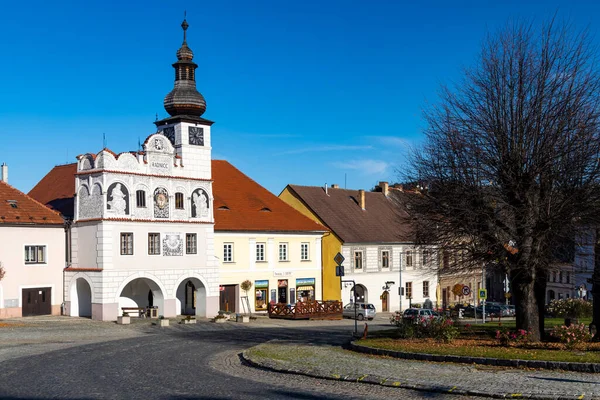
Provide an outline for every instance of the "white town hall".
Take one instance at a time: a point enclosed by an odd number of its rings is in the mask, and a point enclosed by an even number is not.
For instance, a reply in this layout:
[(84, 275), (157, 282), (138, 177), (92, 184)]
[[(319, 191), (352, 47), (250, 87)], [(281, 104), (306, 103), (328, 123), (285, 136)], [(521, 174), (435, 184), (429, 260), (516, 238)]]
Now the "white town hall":
[(187, 21), (183, 21), (184, 40), (174, 64), (175, 74), (174, 89), (164, 98), (164, 107), (171, 117), (155, 122), (159, 131), (149, 136), (144, 142), (142, 151), (115, 154), (106, 148), (97, 153), (78, 156), (75, 184), (74, 214), (70, 232), (70, 264), (64, 273), (65, 303), (67, 314), (73, 316), (88, 316), (100, 320), (116, 320), (124, 308), (144, 305), (158, 309), (157, 313), (167, 318), (182, 314), (210, 317), (216, 315), (219, 308), (219, 275), (214, 246), (214, 221), (211, 170), (211, 122), (201, 117), (206, 108), (205, 99), (196, 89), (194, 56), (186, 41)]

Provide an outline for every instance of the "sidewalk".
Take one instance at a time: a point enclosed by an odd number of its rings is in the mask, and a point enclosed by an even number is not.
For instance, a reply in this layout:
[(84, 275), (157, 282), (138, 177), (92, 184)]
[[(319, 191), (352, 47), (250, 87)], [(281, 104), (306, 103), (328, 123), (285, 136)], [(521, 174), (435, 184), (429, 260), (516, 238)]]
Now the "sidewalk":
[(319, 378), (360, 382), (360, 384), (373, 384), (436, 392), (500, 398), (564, 399), (600, 399), (600, 374), (522, 369), (406, 360), (362, 355), (336, 347), (301, 345), (291, 342), (273, 341), (245, 350), (242, 357), (252, 365), (276, 371), (300, 374)]

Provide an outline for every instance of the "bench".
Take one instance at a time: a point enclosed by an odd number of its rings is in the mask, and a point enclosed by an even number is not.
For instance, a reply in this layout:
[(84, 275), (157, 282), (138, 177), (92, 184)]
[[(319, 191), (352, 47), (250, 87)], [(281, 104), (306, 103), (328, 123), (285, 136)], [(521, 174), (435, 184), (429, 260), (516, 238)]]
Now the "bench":
[(122, 307), (122, 312), (128, 314), (132, 312), (138, 313), (138, 316), (141, 318), (145, 318), (146, 316), (147, 311), (146, 307)]

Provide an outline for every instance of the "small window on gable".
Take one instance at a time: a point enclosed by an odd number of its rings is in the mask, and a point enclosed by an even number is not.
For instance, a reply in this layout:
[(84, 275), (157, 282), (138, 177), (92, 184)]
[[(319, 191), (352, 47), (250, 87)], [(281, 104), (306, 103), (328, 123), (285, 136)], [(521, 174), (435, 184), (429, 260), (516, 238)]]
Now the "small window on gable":
[(137, 190), (136, 193), (136, 204), (138, 208), (145, 208), (146, 206), (146, 198), (145, 191), (143, 190)]
[(271, 209), (267, 208), (269, 207), (265, 207), (260, 210), (262, 212), (271, 212)]
[(183, 193), (179, 192), (175, 193), (175, 208), (178, 209), (184, 209), (184, 197)]
[(7, 200), (7, 201), (12, 208), (18, 208), (17, 200)]

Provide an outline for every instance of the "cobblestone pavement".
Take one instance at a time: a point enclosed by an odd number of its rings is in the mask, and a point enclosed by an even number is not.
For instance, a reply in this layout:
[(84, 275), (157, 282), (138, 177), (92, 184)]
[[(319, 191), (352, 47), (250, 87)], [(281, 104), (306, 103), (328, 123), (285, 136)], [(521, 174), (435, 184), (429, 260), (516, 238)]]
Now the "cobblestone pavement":
[[(193, 325), (178, 324), (179, 320), (172, 318), (170, 328), (161, 328), (149, 320), (132, 319), (132, 324), (127, 326), (78, 318), (60, 317), (35, 317), (0, 321), (0, 399), (58, 398), (115, 399), (263, 399), (268, 398), (317, 399), (388, 399), (393, 398), (422, 399), (426, 398), (455, 399), (475, 399), (474, 392), (460, 392), (465, 387), (474, 390), (485, 388), (503, 393), (524, 384), (526, 378), (533, 390), (545, 391), (547, 398), (558, 398), (561, 391), (554, 391), (555, 387), (578, 387), (576, 398), (585, 392), (584, 399), (598, 393), (600, 384), (596, 375), (550, 372), (539, 375), (539, 371), (507, 370), (488, 370), (463, 365), (437, 364), (371, 357), (342, 351), (333, 347), (348, 342), (354, 327), (354, 321), (290, 321), (259, 318), (248, 324), (231, 322), (217, 324), (201, 319)], [(451, 380), (457, 388), (451, 394), (410, 390), (400, 387), (389, 387), (323, 379), (294, 374), (284, 374), (251, 367), (242, 363), (238, 354), (245, 350), (275, 339), (299, 346), (311, 345), (318, 353), (309, 357), (304, 350), (287, 348), (299, 370), (317, 362), (321, 365), (351, 366), (347, 373), (373, 374), (377, 373), (389, 378), (398, 371), (402, 383), (407, 384), (414, 378), (441, 387)], [(389, 328), (388, 316), (381, 315), (369, 324), (369, 330)], [(362, 322), (357, 325), (360, 332), (364, 326)]]
[(449, 392), (511, 398), (523, 397), (534, 398), (552, 398), (579, 399), (600, 398), (600, 378), (597, 374), (539, 370), (528, 370), (446, 363), (438, 363), (397, 359), (384, 357), (367, 356), (331, 346), (320, 346), (273, 341), (255, 347), (244, 352), (245, 357), (263, 367), (332, 379), (342, 379), (404, 387), (413, 387), (448, 393)]
[[(137, 321), (129, 326), (68, 318), (64, 319), (25, 319), (0, 325), (0, 354), (4, 354), (0, 371), (0, 399), (47, 399), (51, 398), (82, 399), (294, 399), (302, 400), (313, 399), (339, 400), (346, 399), (428, 399), (432, 398), (465, 400), (472, 397), (413, 391), (399, 388), (378, 387), (269, 372), (241, 364), (239, 356), (240, 351), (275, 338), (328, 345), (347, 341), (353, 328), (353, 321), (315, 322), (258, 321), (248, 324), (227, 323), (217, 324), (200, 321), (192, 326), (175, 324), (167, 328), (161, 328), (146, 321)], [(18, 353), (6, 358), (6, 351), (20, 349)]]

